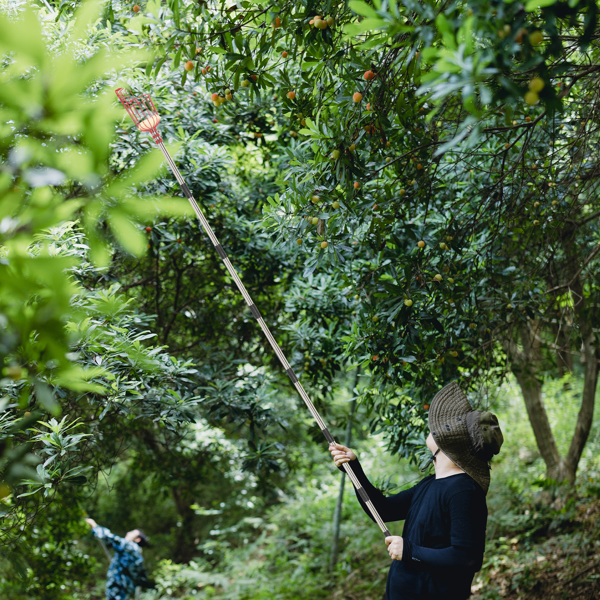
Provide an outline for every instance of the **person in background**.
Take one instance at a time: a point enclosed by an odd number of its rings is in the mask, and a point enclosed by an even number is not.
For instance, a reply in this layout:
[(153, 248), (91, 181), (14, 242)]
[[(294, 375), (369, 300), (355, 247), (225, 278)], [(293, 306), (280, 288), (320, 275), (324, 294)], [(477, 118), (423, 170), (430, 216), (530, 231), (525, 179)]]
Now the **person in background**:
[[(486, 411), (473, 410), (457, 383), (453, 382), (441, 390), (432, 401), (429, 410), (429, 435), (426, 442), (431, 454), (428, 464), (434, 463), (436, 475), (429, 475), (411, 488), (391, 496), (386, 496), (369, 482), (355, 453), (343, 445), (330, 443), (330, 451), (337, 467), (342, 470), (343, 463), (352, 461), (352, 469), (384, 522), (405, 521), (402, 536), (389, 536), (384, 539), (392, 562), (388, 573), (385, 600), (466, 600), (471, 594), (471, 586), (475, 573), (481, 569), (484, 554), (487, 513), (486, 496), (490, 483), (490, 459), (500, 451), (504, 439), (496, 416)], [(374, 520), (358, 491), (357, 498), (365, 512)]]
[(110, 532), (107, 528), (98, 526), (92, 518), (85, 518), (86, 522), (92, 527), (93, 534), (108, 547), (114, 549), (114, 554), (111, 560), (107, 575), (106, 592), (106, 600), (128, 600), (134, 597), (136, 587), (151, 587), (147, 575), (142, 554), (141, 548), (147, 544), (147, 537), (141, 529), (135, 529), (128, 532), (124, 538), (119, 537)]

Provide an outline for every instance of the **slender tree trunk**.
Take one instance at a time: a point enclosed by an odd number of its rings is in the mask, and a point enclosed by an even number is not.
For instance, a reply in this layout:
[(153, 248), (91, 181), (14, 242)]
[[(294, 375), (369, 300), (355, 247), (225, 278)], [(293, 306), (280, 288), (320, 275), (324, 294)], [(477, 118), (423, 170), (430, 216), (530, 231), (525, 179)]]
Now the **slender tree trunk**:
[(176, 547), (174, 555), (174, 561), (180, 563), (187, 563), (194, 557), (196, 549), (196, 545), (194, 541), (194, 528), (195, 512), (191, 507), (193, 500), (189, 495), (187, 489), (179, 487), (171, 489), (177, 511), (181, 519), (181, 526), (176, 528)]
[(539, 373), (542, 358), (540, 337), (541, 329), (541, 322), (537, 320), (530, 322), (529, 326), (523, 325), (519, 332), (523, 347), (523, 351), (519, 351), (515, 342), (509, 342), (509, 350), (511, 357), (511, 367), (522, 392), (527, 412), (534, 434), (537, 446), (546, 465), (546, 475), (550, 478), (560, 480), (564, 479), (563, 464), (550, 425), (545, 407), (542, 398), (542, 382)]
[[(339, 542), (343, 500), (346, 473), (342, 471), (342, 474), (338, 496), (334, 513), (333, 536), (329, 568), (333, 570), (337, 562), (339, 551)], [(356, 399), (352, 400), (350, 414), (348, 420), (344, 444), (348, 448), (351, 442), (353, 420), (356, 409)], [(356, 388), (358, 381), (358, 370), (355, 377), (353, 393)]]
[[(341, 478), (338, 496), (334, 513), (334, 521), (332, 546), (330, 558), (330, 569), (333, 570), (337, 562), (339, 551), (340, 526), (341, 522), (343, 498), (344, 492), (346, 473), (343, 471)], [(356, 404), (356, 400), (352, 400), (351, 412), (348, 420), (344, 444), (347, 448), (351, 442), (352, 425)]]
[(563, 240), (565, 250), (567, 257), (566, 274), (569, 281), (569, 289), (573, 302), (575, 317), (577, 321), (582, 344), (582, 361), (584, 365), (584, 386), (581, 405), (578, 415), (574, 434), (565, 461), (570, 481), (574, 481), (578, 464), (592, 427), (595, 399), (598, 377), (598, 357), (594, 342), (595, 336), (592, 323), (593, 319), (592, 311), (596, 310), (594, 306), (587, 305), (579, 268), (580, 257), (575, 246), (573, 235)]
[(556, 356), (558, 373), (561, 378), (568, 372), (573, 373), (573, 361), (572, 354), (569, 347), (569, 331), (565, 329), (566, 325), (563, 323), (559, 324), (555, 323), (552, 326), (552, 330), (556, 347)]
[[(541, 321), (533, 320), (521, 326), (519, 333), (523, 347), (522, 351), (518, 349), (514, 340), (504, 344), (511, 359), (511, 367), (522, 391), (528, 415), (540, 453), (546, 465), (547, 477), (561, 481), (575, 482), (578, 465), (592, 428), (596, 389), (597, 389), (599, 356), (595, 344), (593, 305), (588, 306), (580, 274), (582, 269), (582, 256), (574, 244), (573, 232), (566, 232), (563, 238), (563, 246), (567, 257), (563, 273), (566, 291), (570, 294), (573, 304), (573, 314), (578, 326), (581, 341), (582, 361), (584, 368), (584, 385), (581, 404), (569, 449), (564, 460), (559, 454), (542, 399), (542, 382)], [(572, 369), (572, 354), (568, 351), (563, 355), (565, 367)], [(561, 336), (566, 342), (568, 338), (567, 332), (561, 332)]]
[(592, 426), (596, 391), (598, 379), (598, 361), (593, 342), (593, 333), (590, 326), (589, 336), (583, 340), (583, 355), (585, 359), (584, 384), (581, 406), (579, 411), (574, 434), (565, 461), (570, 481), (574, 481), (579, 461), (588, 438)]
[[(195, 502), (188, 486), (182, 485), (178, 487), (171, 487), (171, 492), (177, 512), (181, 520), (181, 527), (176, 527), (176, 547), (173, 558), (176, 562), (183, 563), (187, 563), (194, 557), (196, 549), (196, 545), (194, 541), (194, 522), (196, 517), (195, 512), (190, 506)], [(151, 430), (145, 429), (141, 429), (139, 433), (140, 437), (150, 449), (156, 458), (160, 458), (165, 453), (160, 444), (156, 439)]]

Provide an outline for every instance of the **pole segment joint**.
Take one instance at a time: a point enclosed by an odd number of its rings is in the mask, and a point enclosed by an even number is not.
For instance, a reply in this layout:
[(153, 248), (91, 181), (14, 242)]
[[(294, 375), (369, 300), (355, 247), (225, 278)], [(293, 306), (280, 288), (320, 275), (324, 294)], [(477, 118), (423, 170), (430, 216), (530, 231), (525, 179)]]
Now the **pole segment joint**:
[(329, 443), (334, 443), (335, 441), (334, 437), (332, 435), (329, 431), (327, 427), (326, 426), (323, 430), (322, 428), (322, 432), (324, 436)]
[(253, 303), (249, 305), (249, 307), (253, 315), (257, 320), (261, 318), (262, 318), (260, 311), (258, 309), (254, 303)]
[(221, 259), (225, 260), (227, 258), (227, 254), (226, 253), (222, 247), (220, 243), (214, 246)]
[(357, 491), (361, 497), (365, 502), (369, 501), (369, 499), (368, 495), (362, 486), (358, 488), (357, 487)]
[(185, 182), (181, 184), (180, 185), (180, 186), (185, 195), (188, 199), (192, 199), (194, 197), (193, 196), (189, 188)]

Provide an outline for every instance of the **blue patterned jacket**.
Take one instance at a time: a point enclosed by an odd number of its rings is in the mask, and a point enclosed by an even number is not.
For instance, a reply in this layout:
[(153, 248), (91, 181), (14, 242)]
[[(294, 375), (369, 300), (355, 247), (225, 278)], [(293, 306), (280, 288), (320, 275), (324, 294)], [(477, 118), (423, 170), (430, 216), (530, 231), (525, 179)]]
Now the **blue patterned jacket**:
[(127, 600), (134, 595), (136, 586), (143, 585), (147, 582), (147, 575), (140, 547), (136, 542), (126, 540), (111, 533), (107, 528), (96, 526), (92, 531), (97, 538), (104, 541), (107, 547), (111, 548), (115, 551), (107, 573), (106, 600)]

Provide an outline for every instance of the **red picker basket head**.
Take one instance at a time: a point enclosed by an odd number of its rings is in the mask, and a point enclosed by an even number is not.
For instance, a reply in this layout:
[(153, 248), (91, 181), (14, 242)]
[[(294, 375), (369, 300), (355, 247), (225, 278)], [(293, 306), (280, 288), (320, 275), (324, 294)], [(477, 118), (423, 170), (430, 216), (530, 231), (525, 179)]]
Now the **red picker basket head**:
[(161, 119), (157, 111), (149, 94), (143, 94), (139, 96), (132, 96), (125, 88), (120, 88), (115, 91), (118, 97), (139, 130), (145, 132), (150, 132), (154, 141), (158, 144), (163, 141), (157, 129), (157, 127)]

